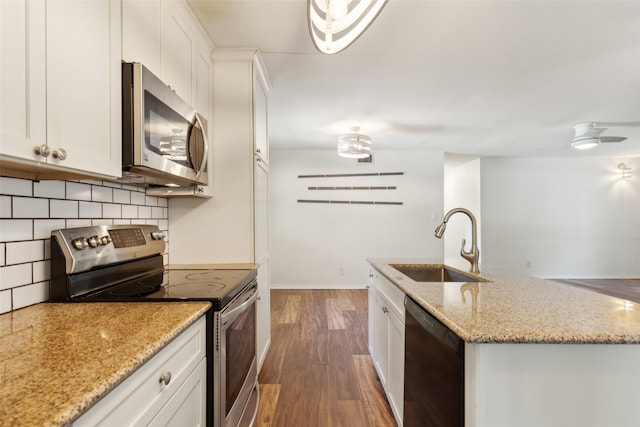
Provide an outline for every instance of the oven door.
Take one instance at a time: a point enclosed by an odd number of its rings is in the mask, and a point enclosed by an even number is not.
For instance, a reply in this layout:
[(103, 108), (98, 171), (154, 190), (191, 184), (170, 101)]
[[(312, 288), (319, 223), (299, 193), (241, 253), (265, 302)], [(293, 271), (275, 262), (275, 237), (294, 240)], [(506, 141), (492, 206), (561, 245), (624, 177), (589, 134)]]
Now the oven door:
[(124, 63), (123, 71), (123, 169), (131, 173), (147, 176), (146, 183), (184, 185), (193, 183), (208, 184), (207, 164), (209, 147), (207, 139), (206, 120), (147, 69), (139, 63)]
[[(254, 418), (257, 413), (258, 400), (250, 399), (252, 393), (257, 386), (256, 327), (256, 311), (257, 285), (254, 281), (224, 309), (215, 315), (216, 322), (215, 329), (218, 333), (219, 340), (214, 357), (215, 368), (214, 405), (214, 426), (227, 427), (239, 425), (244, 412), (251, 411)], [(250, 400), (256, 408), (246, 406)]]

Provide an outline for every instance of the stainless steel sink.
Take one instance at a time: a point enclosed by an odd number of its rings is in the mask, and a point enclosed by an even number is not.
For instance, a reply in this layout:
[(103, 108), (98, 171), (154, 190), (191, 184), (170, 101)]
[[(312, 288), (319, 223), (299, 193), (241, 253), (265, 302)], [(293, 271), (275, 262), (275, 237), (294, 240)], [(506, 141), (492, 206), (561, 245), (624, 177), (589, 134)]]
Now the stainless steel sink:
[(468, 275), (449, 267), (441, 265), (434, 265), (426, 264), (422, 265), (418, 264), (390, 264), (390, 266), (406, 276), (417, 282), (486, 282), (487, 280), (472, 275)]

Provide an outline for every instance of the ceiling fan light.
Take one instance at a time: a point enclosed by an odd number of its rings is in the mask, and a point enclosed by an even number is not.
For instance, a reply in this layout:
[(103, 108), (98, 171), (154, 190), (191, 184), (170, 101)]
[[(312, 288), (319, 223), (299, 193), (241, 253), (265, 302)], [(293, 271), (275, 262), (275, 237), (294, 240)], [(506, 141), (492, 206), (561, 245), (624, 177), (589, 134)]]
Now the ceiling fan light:
[(584, 150), (593, 148), (600, 144), (599, 138), (589, 137), (581, 138), (574, 139), (571, 143), (571, 147), (576, 148), (574, 149)]
[(346, 158), (353, 158), (360, 159), (369, 157), (371, 153), (371, 147), (370, 149), (371, 140), (369, 136), (356, 133), (351, 134), (346, 134), (338, 137), (338, 141), (337, 152), (338, 156)]

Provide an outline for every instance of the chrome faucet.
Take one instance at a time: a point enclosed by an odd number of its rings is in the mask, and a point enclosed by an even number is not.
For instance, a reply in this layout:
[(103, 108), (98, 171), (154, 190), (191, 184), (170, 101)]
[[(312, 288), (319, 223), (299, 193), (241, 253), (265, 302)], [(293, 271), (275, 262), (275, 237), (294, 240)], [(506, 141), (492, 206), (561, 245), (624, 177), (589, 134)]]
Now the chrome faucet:
[(462, 208), (456, 208), (451, 210), (445, 215), (442, 223), (435, 229), (435, 237), (442, 238), (445, 230), (447, 222), (453, 214), (460, 212), (465, 214), (470, 218), (472, 226), (472, 243), (470, 251), (465, 251), (466, 239), (462, 240), (461, 256), (472, 264), (470, 271), (473, 273), (479, 273), (479, 269), (478, 265), (479, 259), (479, 250), (477, 246), (477, 235), (476, 220), (473, 214), (469, 210)]

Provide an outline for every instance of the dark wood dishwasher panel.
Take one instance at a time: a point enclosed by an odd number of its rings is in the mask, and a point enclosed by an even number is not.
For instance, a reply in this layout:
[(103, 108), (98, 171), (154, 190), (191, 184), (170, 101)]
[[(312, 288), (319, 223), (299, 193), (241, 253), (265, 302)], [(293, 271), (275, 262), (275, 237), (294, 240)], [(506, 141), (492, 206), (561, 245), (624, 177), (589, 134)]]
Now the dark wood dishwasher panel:
[(574, 286), (585, 288), (592, 291), (624, 299), (638, 303), (640, 303), (640, 278), (618, 279), (612, 278), (610, 279), (550, 279), (558, 282), (568, 284)]

